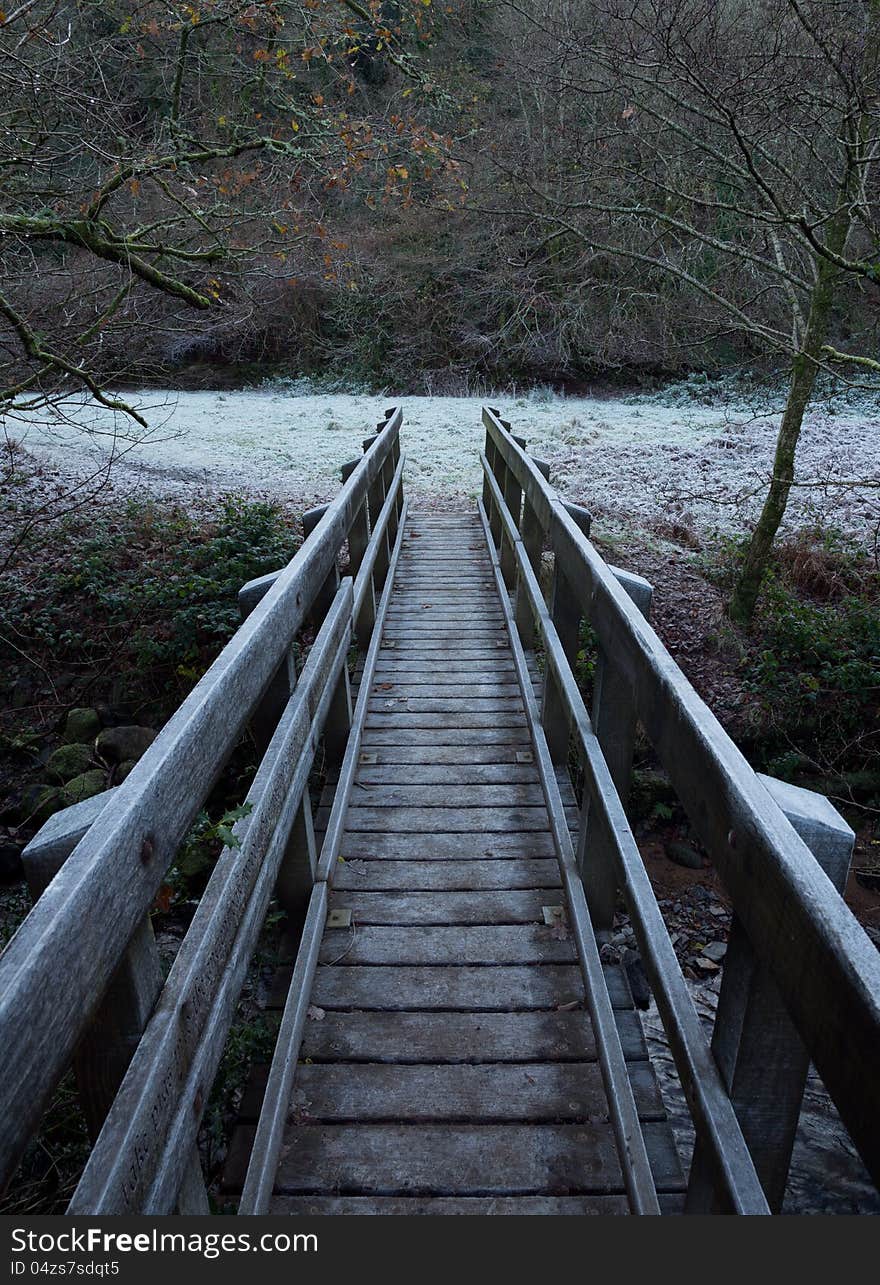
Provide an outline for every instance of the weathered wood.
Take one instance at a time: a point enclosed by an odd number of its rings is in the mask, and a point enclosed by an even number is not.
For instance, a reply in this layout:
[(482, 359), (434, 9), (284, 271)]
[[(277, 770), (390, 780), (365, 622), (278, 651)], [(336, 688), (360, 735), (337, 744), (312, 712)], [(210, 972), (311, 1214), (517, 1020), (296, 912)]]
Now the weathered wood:
[[(623, 1189), (611, 1127), (594, 1121), (589, 1125), (438, 1125), (404, 1126), (391, 1124), (302, 1126), (289, 1132), (289, 1147), (281, 1162), (275, 1191), (341, 1190), (350, 1194), (388, 1191), (389, 1175), (393, 1174), (392, 1191), (439, 1194), (453, 1193), (612, 1192)], [(658, 1188), (677, 1190), (681, 1188), (681, 1173), (677, 1159), (669, 1150), (667, 1135), (648, 1123), (645, 1132), (659, 1139), (653, 1166)]]
[(308, 1001), (316, 966), (321, 931), (326, 918), (327, 900), (327, 887), (324, 882), (315, 886), (311, 897), (302, 940), (280, 1026), (264, 1099), (269, 1110), (261, 1111), (240, 1206), (241, 1214), (265, 1212), (272, 1187), (283, 1138), (283, 1131), (299, 1055), (299, 1049), (307, 1017)]
[(471, 892), (402, 891), (398, 892), (350, 891), (331, 897), (331, 907), (345, 907), (351, 912), (352, 922), (358, 926), (365, 925), (403, 926), (499, 924), (541, 924), (543, 907), (553, 905), (563, 906), (564, 899), (559, 889), (539, 889), (525, 891)]
[[(400, 414), (390, 420), (378, 446), (369, 453), (307, 540), (118, 790), (114, 807), (103, 811), (16, 935), (0, 961), (0, 1183), (10, 1175), (128, 943), (135, 928), (147, 912), (183, 837), (306, 617), (314, 596), (334, 563), (361, 502), (399, 432)], [(83, 950), (83, 924), (93, 931), (88, 950)], [(94, 888), (101, 888), (100, 902), (95, 903)]]
[[(461, 785), (509, 787), (517, 783), (538, 783), (537, 770), (530, 764), (505, 763), (417, 764), (378, 763), (374, 766), (360, 764), (355, 797), (359, 797), (361, 791), (373, 786), (426, 787)], [(435, 800), (439, 794), (435, 788), (434, 793)]]
[[(312, 1001), (323, 1008), (426, 1009), (500, 1010), (554, 1009), (583, 1001), (583, 986), (578, 966), (571, 964), (553, 964), (487, 967), (452, 965), (447, 966), (361, 967), (348, 965), (347, 961), (318, 967)], [(611, 1002), (617, 1007), (631, 1008), (632, 1001), (621, 969), (605, 968)]]
[[(634, 693), (628, 681), (615, 664), (613, 658), (600, 651), (595, 677), (592, 717), (594, 729), (621, 802), (626, 807), (629, 795), (637, 727), (637, 717)], [(587, 797), (582, 810), (577, 855), (578, 867), (583, 878), (594, 926), (599, 932), (610, 932), (613, 925), (617, 888), (614, 858), (602, 827), (590, 824), (590, 805)], [(614, 574), (645, 619), (649, 619), (653, 592), (651, 584), (641, 577), (614, 569)]]
[[(424, 808), (432, 811), (448, 802), (448, 794), (432, 784), (368, 784), (359, 778), (352, 796), (352, 810), (360, 811), (365, 805), (371, 808)], [(530, 806), (543, 807), (543, 795), (539, 784), (508, 783), (502, 784), (470, 784), (466, 796), (467, 811), (477, 808), (509, 809)], [(449, 809), (444, 808), (444, 816)]]
[(471, 697), (455, 695), (419, 697), (392, 691), (373, 694), (370, 704), (369, 717), (380, 717), (390, 714), (413, 714), (465, 715), (472, 713), (477, 716), (498, 714), (506, 716), (513, 713), (521, 715), (522, 703), (519, 694), (499, 696), (480, 695)]
[[(602, 1117), (607, 1107), (599, 1067), (593, 1062), (544, 1062), (513, 1065), (399, 1065), (342, 1063), (300, 1067), (290, 1102), (290, 1110), (306, 1112), (310, 1121), (468, 1121), (479, 1118), (481, 1128), (487, 1123), (514, 1121), (590, 1120)], [(641, 1119), (665, 1118), (654, 1074), (647, 1062), (639, 1062), (630, 1071)]]
[(376, 964), (420, 965), (440, 959), (453, 959), (462, 965), (477, 964), (517, 964), (562, 962), (576, 957), (571, 941), (553, 935), (555, 930), (543, 925), (444, 927), (421, 925), (417, 930), (407, 927), (380, 927), (356, 926), (352, 929), (325, 932), (320, 954), (321, 963), (328, 964), (344, 956), (347, 965)]
[(488, 411), (483, 413), (488, 433), (525, 490), (579, 601), (587, 608), (601, 647), (615, 657), (635, 692), (638, 715), (670, 777), (698, 835), (712, 857), (759, 958), (771, 969), (786, 1005), (869, 1169), (880, 1182), (880, 1101), (870, 1087), (880, 1036), (880, 958), (857, 922), (808, 855), (808, 849), (760, 785), (750, 767), (670, 657), (665, 648), (527, 458)]
[[(604, 828), (633, 920), (646, 969), (654, 990), (680, 1075), (693, 1112), (707, 1140), (718, 1177), (739, 1212), (767, 1212), (767, 1208), (756, 1173), (724, 1087), (713, 1062), (642, 861), (562, 646), (542, 599), (540, 588), (520, 546), (520, 571), (542, 631), (547, 663), (554, 676), (577, 736), (587, 776), (586, 787), (595, 803), (597, 823)], [(562, 871), (573, 907), (586, 902), (572, 852), (571, 869)], [(514, 639), (514, 659), (519, 661), (527, 710), (533, 710), (527, 686), (524, 654)], [(558, 769), (541, 766), (547, 792), (558, 790)], [(561, 824), (554, 828), (554, 837), (568, 847), (568, 838)], [(539, 738), (536, 734), (539, 766), (543, 763)]]
[(466, 861), (450, 859), (442, 860), (405, 861), (354, 858), (340, 861), (334, 876), (334, 887), (339, 893), (345, 890), (474, 891), (501, 891), (509, 889), (554, 889), (559, 887), (558, 867), (554, 859), (526, 858)]
[[(575, 859), (569, 828), (570, 822), (559, 790), (558, 773), (533, 694), (523, 646), (513, 629), (511, 636), (511, 650), (518, 674), (554, 842), (567, 899), (567, 923), (583, 976), (586, 1000), (597, 1040), (597, 1050), (624, 1182), (634, 1213), (650, 1215), (659, 1214), (655, 1181), (651, 1169), (609, 995), (605, 988), (602, 964), (586, 904), (583, 886), (576, 874)], [(518, 537), (511, 541), (525, 579), (534, 577)], [(489, 544), (500, 597), (508, 615), (512, 608), (504, 596), (501, 567)], [(504, 524), (510, 517), (503, 502), (499, 504)], [(481, 513), (487, 541), (489, 537), (488, 519)], [(551, 626), (547, 636), (558, 636)], [(560, 698), (564, 698), (564, 688), (560, 686)]]
[(442, 862), (449, 859), (470, 860), (504, 858), (512, 856), (540, 857), (553, 855), (554, 851), (549, 829), (512, 833), (502, 830), (488, 834), (476, 827), (473, 831), (443, 832), (433, 828), (427, 832), (416, 832), (416, 842), (411, 834), (373, 832), (347, 833), (342, 844), (342, 855), (346, 858), (368, 857), (378, 861), (385, 859), (418, 859)]
[(396, 808), (378, 808), (362, 806), (359, 798), (347, 814), (347, 829), (350, 835), (360, 831), (377, 831), (398, 834), (454, 833), (458, 832), (483, 834), (537, 831), (546, 831), (548, 825), (545, 807), (465, 807), (461, 808), (439, 807), (424, 809), (403, 806)]
[[(206, 1099), (205, 1084), (213, 1081), (238, 993), (262, 924), (310, 771), (320, 730), (329, 706), (333, 676), (344, 664), (351, 628), (351, 581), (346, 579), (310, 653), (297, 686), (247, 797), (253, 811), (235, 824), (239, 847), (227, 847), (221, 853), (154, 1011), (71, 1202), (71, 1212), (130, 1212), (146, 1207), (166, 1211), (175, 1198), (176, 1140), (178, 1133), (191, 1146)], [(320, 696), (312, 725), (311, 698)], [(194, 1080), (196, 1086), (188, 1097), (184, 1085)]]
[[(601, 1216), (623, 1215), (629, 1212), (626, 1196), (591, 1195), (574, 1197), (542, 1196), (434, 1197), (320, 1196), (314, 1195), (296, 1196), (273, 1194), (269, 1213), (286, 1217), (361, 1216), (414, 1216), (418, 1215), (455, 1216), (523, 1216), (527, 1215), (574, 1216), (596, 1215)], [(661, 1197), (661, 1207), (666, 1201), (679, 1202), (679, 1196)], [(664, 1212), (681, 1212), (670, 1205)]]
[(368, 713), (365, 726), (367, 733), (391, 732), (403, 737), (422, 730), (436, 734), (444, 732), (455, 733), (454, 740), (460, 743), (462, 734), (484, 731), (502, 732), (506, 729), (520, 729), (523, 716), (519, 710), (487, 713), (425, 713)]
[(522, 740), (511, 739), (487, 743), (432, 743), (428, 737), (421, 743), (378, 744), (375, 738), (371, 738), (372, 744), (365, 751), (376, 756), (376, 764), (389, 766), (409, 764), (442, 767), (451, 767), (487, 765), (514, 765), (518, 762), (517, 755), (530, 753), (529, 748)]
[[(308, 1022), (300, 1055), (314, 1063), (355, 1061), (397, 1064), (587, 1062), (596, 1060), (595, 1041), (588, 1015), (584, 1011), (552, 1012), (533, 1011), (525, 1012), (334, 1012), (328, 1010), (320, 1021)], [(617, 1010), (617, 1020), (628, 1059), (646, 1060), (647, 1053), (638, 1017), (634, 1010)]]
[[(712, 1043), (713, 1054), (728, 1089), (772, 1211), (781, 1212), (809, 1066), (809, 1055), (790, 1019), (771, 975), (759, 965), (741, 924), (734, 915), (730, 931)], [(830, 802), (821, 795), (761, 775), (760, 780), (799, 833), (838, 892), (843, 892), (848, 877), (855, 835)], [(692, 1165), (686, 1208), (689, 1213), (717, 1212), (725, 1207), (713, 1190), (711, 1170), (698, 1140)]]
[[(335, 795), (329, 817), (322, 824), (322, 829), (326, 828), (318, 869), (318, 878), (325, 880), (331, 879), (340, 850), (344, 818), (346, 814), (351, 786), (354, 780), (361, 749), (361, 744), (374, 668), (379, 655), (381, 631), (391, 594), (396, 564), (402, 544), (402, 532), (398, 532), (390, 555), (387, 580), (377, 608), (377, 624), (364, 660), (358, 697), (340, 766)], [(401, 521), (405, 523), (408, 506), (404, 501)]]
[(377, 665), (375, 673), (375, 686), (380, 687), (385, 683), (414, 686), (453, 689), (468, 685), (494, 684), (501, 687), (513, 683), (515, 674), (511, 665), (500, 661), (497, 670), (490, 668), (489, 660), (474, 659), (468, 662), (457, 661), (442, 671), (426, 673), (426, 663), (402, 657), (395, 663), (383, 660)]

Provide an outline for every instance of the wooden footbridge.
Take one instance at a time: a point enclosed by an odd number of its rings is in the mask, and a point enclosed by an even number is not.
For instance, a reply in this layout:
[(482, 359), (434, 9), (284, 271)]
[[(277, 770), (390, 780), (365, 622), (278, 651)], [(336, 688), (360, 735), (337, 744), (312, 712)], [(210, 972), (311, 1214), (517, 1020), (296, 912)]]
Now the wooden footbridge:
[[(274, 1058), (235, 1140), (244, 1157), (239, 1213), (764, 1213), (780, 1209), (807, 1067), (813, 1060), (875, 1180), (880, 1179), (880, 966), (877, 952), (841, 900), (853, 836), (825, 799), (754, 774), (649, 627), (651, 585), (605, 564), (589, 540), (589, 514), (563, 501), (508, 424), (487, 408), (483, 496), (472, 513), (418, 514), (404, 500), (399, 411), (389, 412), (329, 506), (306, 515), (304, 544), (287, 567), (242, 589), (243, 625), (122, 786), (52, 817), (24, 854), (36, 905), (0, 960), (0, 1162), (8, 1181), (52, 1094), (72, 1063), (94, 1145), (69, 1209), (71, 1214), (209, 1212), (197, 1149), (198, 1128), (272, 898), (286, 910), (299, 945), (285, 973)], [(703, 1032), (633, 838), (625, 810), (637, 724), (653, 745), (735, 908), (714, 1033)], [(263, 754), (232, 846), (223, 849), (167, 978), (162, 976), (149, 917), (159, 886), (229, 754), (250, 733)], [(616, 908), (629, 914), (697, 1135), (693, 1156), (679, 1156), (624, 970), (606, 944)], [(594, 632), (599, 658), (590, 711), (571, 673), (585, 621)]]

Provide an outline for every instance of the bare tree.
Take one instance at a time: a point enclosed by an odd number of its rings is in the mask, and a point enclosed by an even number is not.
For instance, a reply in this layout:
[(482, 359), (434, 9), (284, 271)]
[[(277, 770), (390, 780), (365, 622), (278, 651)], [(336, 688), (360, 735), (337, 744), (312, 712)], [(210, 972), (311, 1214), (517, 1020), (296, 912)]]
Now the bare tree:
[[(418, 168), (442, 172), (444, 141), (413, 114), (431, 104), (431, 85), (406, 48), (408, 39), (423, 23), (424, 7), (415, 1), (392, 6), (354, 0), (139, 0), (122, 11), (107, 0), (26, 0), (0, 19), (0, 413), (26, 417), (80, 388), (108, 407), (142, 418), (113, 388), (144, 366), (144, 352), (155, 351), (154, 335), (220, 334), (230, 344), (249, 332), (271, 305), (293, 315), (304, 281), (336, 280), (348, 248), (327, 227), (335, 211), (375, 191), (406, 201)], [(380, 102), (361, 70), (367, 44), (371, 67), (380, 59), (389, 68)]]
[[(790, 384), (765, 503), (747, 545), (730, 610), (743, 624), (751, 619), (795, 475), (796, 447), (819, 370), (880, 374), (880, 361), (836, 335), (851, 332), (847, 313), (877, 303), (880, 280), (880, 205), (876, 163), (880, 141), (880, 0), (675, 0), (550, 1), (538, 9), (512, 1), (504, 6), (512, 32), (530, 32), (528, 67), (511, 68), (513, 75), (559, 85), (552, 132), (543, 131), (539, 164), (499, 160), (508, 188), (518, 195), (510, 206), (538, 230), (536, 254), (578, 255), (585, 273), (621, 290), (677, 302), (704, 344), (735, 336), (746, 352), (782, 356), (790, 364)], [(523, 99), (527, 141), (535, 138), (536, 122)]]

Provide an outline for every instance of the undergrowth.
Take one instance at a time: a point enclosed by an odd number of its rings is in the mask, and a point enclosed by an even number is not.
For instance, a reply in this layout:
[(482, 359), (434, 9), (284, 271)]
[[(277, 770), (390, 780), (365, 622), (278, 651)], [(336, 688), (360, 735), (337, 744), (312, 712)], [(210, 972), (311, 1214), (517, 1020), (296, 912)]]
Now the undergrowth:
[[(739, 652), (739, 668), (747, 694), (750, 737), (766, 770), (791, 780), (814, 781), (826, 791), (870, 805), (880, 804), (880, 572), (861, 550), (837, 532), (809, 530), (780, 543), (764, 585), (752, 631), (729, 637)], [(719, 562), (706, 570), (726, 588), (741, 558), (739, 546), (727, 544)]]

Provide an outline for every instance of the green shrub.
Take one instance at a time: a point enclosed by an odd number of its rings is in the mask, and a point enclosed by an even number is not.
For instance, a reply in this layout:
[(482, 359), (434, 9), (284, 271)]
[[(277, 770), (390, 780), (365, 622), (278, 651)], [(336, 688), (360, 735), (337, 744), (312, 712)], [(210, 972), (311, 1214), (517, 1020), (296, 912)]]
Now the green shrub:
[(243, 582), (287, 564), (297, 544), (279, 509), (269, 504), (225, 497), (215, 511), (195, 518), (174, 505), (129, 502), (121, 511), (101, 510), (86, 523), (79, 516), (60, 529), (52, 546), (34, 550), (34, 564), (40, 566), (39, 593), (24, 573), (7, 576), (0, 591), (0, 634), (25, 640), (27, 653), (43, 662), (49, 671), (72, 670), (87, 682), (97, 675), (116, 679), (116, 691), (129, 692), (141, 702), (159, 697), (165, 714), (173, 709), (240, 624), (237, 594)]

